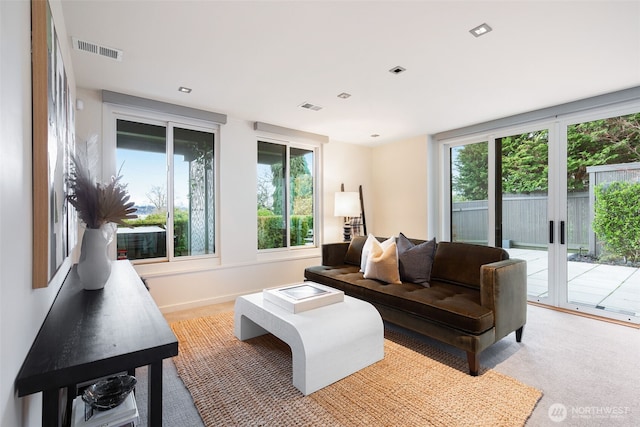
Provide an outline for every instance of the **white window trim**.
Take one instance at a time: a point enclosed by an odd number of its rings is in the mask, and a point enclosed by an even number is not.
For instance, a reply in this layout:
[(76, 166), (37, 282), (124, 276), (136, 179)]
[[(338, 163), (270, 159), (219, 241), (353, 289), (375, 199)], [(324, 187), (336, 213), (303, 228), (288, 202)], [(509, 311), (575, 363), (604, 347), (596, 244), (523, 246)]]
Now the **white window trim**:
[[(295, 258), (320, 255), (323, 242), (321, 230), (323, 230), (322, 207), (322, 179), (321, 175), (322, 153), (322, 143), (317, 140), (306, 138), (288, 138), (282, 135), (263, 132), (256, 132), (256, 148), (258, 142), (263, 142), (284, 145), (290, 148), (298, 148), (310, 150), (314, 152), (313, 178), (314, 192), (314, 236), (315, 244), (312, 246), (289, 246), (281, 248), (261, 249), (257, 249), (257, 257), (259, 261), (264, 261), (275, 260), (285, 258)], [(289, 169), (287, 166), (287, 175), (285, 178), (288, 186), (289, 184)], [(289, 220), (287, 223), (287, 236), (289, 236), (290, 228)], [(289, 150), (287, 150), (287, 162), (289, 162)], [(287, 192), (287, 200), (289, 196), (289, 192)]]
[[(174, 257), (172, 251), (172, 245), (167, 244), (167, 259), (144, 259), (131, 261), (139, 272), (156, 273), (164, 273), (181, 272), (187, 270), (205, 270), (220, 265), (220, 190), (219, 186), (220, 158), (220, 127), (217, 123), (138, 108), (108, 103), (103, 103), (102, 126), (103, 133), (101, 142), (102, 150), (102, 179), (106, 180), (117, 173), (116, 156), (116, 124), (118, 119), (130, 120), (139, 122), (166, 126), (168, 132), (173, 130), (173, 126), (210, 132), (214, 133), (214, 159), (215, 185), (214, 214), (215, 252), (211, 254), (198, 255), (181, 257)], [(115, 259), (117, 248), (113, 241), (109, 246), (109, 254), (111, 258)], [(173, 172), (167, 167), (167, 181)], [(168, 194), (171, 190), (171, 185), (167, 184)], [(167, 194), (167, 201), (172, 200)]]

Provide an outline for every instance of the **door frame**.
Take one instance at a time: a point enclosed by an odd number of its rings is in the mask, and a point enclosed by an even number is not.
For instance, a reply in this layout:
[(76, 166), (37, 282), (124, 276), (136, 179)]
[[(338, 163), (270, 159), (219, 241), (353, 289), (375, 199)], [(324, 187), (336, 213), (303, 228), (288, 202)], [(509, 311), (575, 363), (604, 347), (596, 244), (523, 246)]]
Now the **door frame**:
[(451, 188), (450, 151), (452, 147), (488, 141), (489, 210), (488, 241), (490, 246), (495, 246), (495, 201), (498, 196), (495, 191), (496, 185), (495, 156), (496, 142), (498, 138), (529, 132), (533, 130), (548, 129), (549, 133), (548, 144), (549, 153), (548, 200), (547, 205), (548, 221), (554, 220), (554, 244), (548, 244), (548, 297), (533, 300), (542, 304), (596, 316), (634, 323), (640, 323), (640, 316), (631, 316), (602, 310), (569, 302), (568, 289), (568, 244), (560, 244), (560, 222), (567, 224), (567, 129), (569, 125), (640, 112), (640, 100), (633, 100), (600, 107), (589, 108), (544, 119), (524, 122), (516, 125), (495, 128), (481, 132), (471, 133), (458, 137), (438, 139), (433, 136), (430, 141), (435, 146), (431, 153), (437, 153), (439, 158), (436, 163), (439, 170), (435, 171), (441, 178), (436, 190), (440, 193), (437, 197), (438, 203), (433, 216), (442, 219), (434, 234), (438, 240), (449, 240), (451, 224)]
[[(564, 219), (568, 222), (566, 202), (567, 200), (567, 184), (566, 180), (567, 172), (567, 135), (568, 127), (572, 125), (619, 116), (640, 113), (640, 100), (634, 100), (603, 107), (567, 114), (560, 116), (558, 121), (559, 139), (558, 150), (562, 150), (563, 160), (560, 164), (560, 176), (564, 178), (560, 180), (561, 185), (561, 194), (565, 196), (560, 198), (564, 203)], [(562, 272), (561, 270), (563, 280), (558, 282), (560, 285), (558, 290), (560, 298), (555, 306), (568, 310), (621, 321), (627, 323), (640, 324), (640, 309), (635, 316), (611, 311), (606, 311), (586, 305), (582, 305), (569, 301), (568, 286), (568, 265), (565, 261)], [(568, 254), (566, 246), (565, 248), (565, 260)]]

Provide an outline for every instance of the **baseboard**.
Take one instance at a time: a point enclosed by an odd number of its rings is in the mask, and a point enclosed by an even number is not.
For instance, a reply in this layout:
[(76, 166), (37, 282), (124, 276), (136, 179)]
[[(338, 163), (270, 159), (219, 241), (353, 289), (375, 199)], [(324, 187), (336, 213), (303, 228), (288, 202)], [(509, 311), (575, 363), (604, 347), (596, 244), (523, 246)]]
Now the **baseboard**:
[(161, 306), (159, 306), (160, 311), (164, 314), (171, 313), (179, 311), (188, 310), (205, 306), (224, 303), (228, 302), (233, 301), (239, 296), (243, 295), (243, 293), (239, 293), (237, 294), (227, 295), (223, 296), (204, 299), (181, 303)]

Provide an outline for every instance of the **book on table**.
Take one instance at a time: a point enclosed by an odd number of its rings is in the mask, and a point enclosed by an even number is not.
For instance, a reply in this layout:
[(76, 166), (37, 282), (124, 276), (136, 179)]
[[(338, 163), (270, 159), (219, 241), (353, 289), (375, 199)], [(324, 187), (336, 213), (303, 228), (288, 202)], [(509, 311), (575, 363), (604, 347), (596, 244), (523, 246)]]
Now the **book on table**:
[(339, 290), (313, 282), (305, 282), (299, 284), (263, 289), (263, 299), (293, 313), (298, 313), (310, 310), (324, 306), (344, 301), (344, 293)]
[(72, 411), (71, 427), (135, 427), (137, 423), (139, 414), (134, 394), (132, 391), (123, 402), (115, 408), (103, 411), (96, 411), (83, 401), (81, 396), (76, 397), (73, 402)]

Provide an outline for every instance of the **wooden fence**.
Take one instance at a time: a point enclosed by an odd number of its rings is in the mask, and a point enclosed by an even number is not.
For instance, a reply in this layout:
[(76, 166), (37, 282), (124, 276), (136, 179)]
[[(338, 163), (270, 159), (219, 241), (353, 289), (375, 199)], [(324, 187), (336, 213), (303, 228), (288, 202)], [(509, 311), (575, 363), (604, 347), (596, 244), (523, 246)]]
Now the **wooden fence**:
[[(546, 195), (524, 195), (505, 195), (502, 200), (503, 208), (502, 234), (504, 243), (514, 247), (540, 248), (548, 246), (549, 228)], [(488, 200), (478, 201), (457, 202), (453, 203), (452, 214), (453, 240), (483, 244), (487, 244), (488, 228)], [(586, 252), (589, 246), (590, 220), (589, 193), (585, 192), (569, 194), (567, 205), (568, 214), (567, 231), (568, 246), (572, 250), (582, 250)]]
[[(605, 165), (588, 167), (589, 179), (589, 192), (569, 193), (567, 201), (567, 242), (571, 251), (581, 251), (597, 255), (601, 253), (602, 247), (591, 227), (595, 212), (595, 186), (617, 181), (628, 182), (640, 182), (640, 163), (623, 164)], [(546, 247), (549, 239), (549, 227), (547, 209), (547, 195), (503, 195), (503, 216), (502, 227), (503, 245), (529, 248)], [(453, 240), (483, 244), (487, 244), (488, 228), (488, 201), (454, 202), (452, 208), (452, 220)]]

